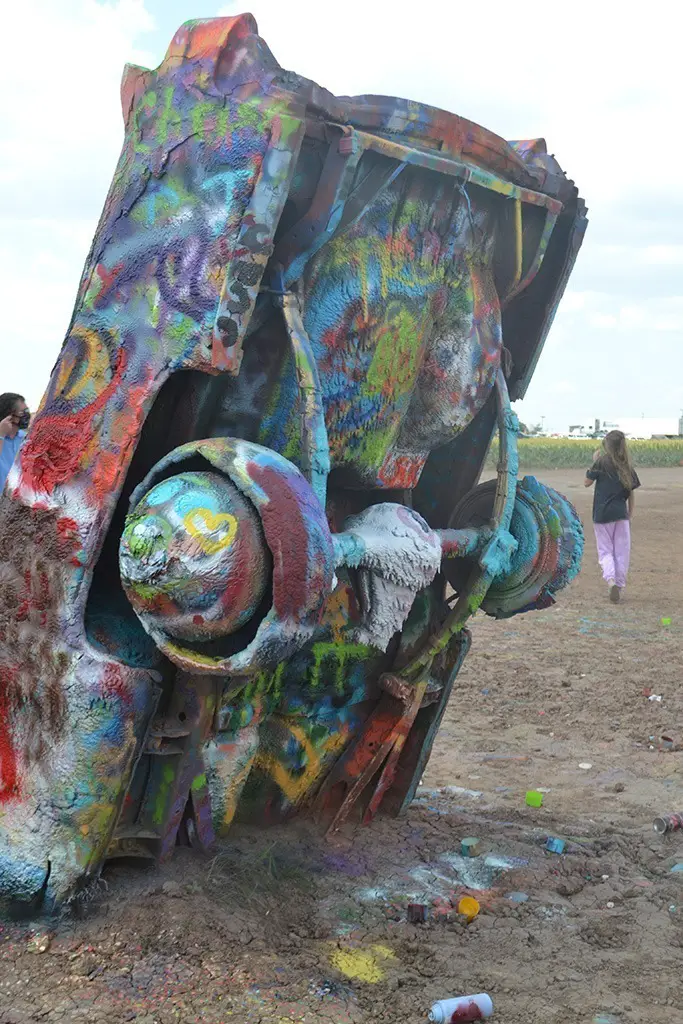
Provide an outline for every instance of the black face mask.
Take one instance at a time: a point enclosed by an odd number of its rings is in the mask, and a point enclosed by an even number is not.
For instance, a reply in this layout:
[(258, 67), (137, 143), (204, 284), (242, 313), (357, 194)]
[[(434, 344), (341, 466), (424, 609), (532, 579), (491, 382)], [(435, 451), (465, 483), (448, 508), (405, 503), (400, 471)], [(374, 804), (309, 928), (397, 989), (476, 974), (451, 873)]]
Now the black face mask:
[(22, 430), (27, 429), (30, 423), (30, 412), (27, 410), (25, 410), (18, 419), (18, 428)]

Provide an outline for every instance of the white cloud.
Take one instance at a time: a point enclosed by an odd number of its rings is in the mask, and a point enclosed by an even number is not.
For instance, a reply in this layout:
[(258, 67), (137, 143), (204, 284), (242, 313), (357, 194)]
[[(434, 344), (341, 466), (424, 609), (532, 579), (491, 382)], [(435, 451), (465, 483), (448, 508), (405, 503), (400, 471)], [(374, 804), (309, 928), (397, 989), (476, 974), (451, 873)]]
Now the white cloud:
[[(608, 395), (620, 392), (619, 414), (636, 413), (682, 402), (683, 357), (680, 267), (683, 262), (683, 198), (670, 168), (683, 164), (683, 134), (670, 127), (678, 123), (680, 8), (676, 0), (661, 0), (654, 18), (621, 17), (615, 4), (578, 0), (570, 7), (548, 4), (538, 18), (511, 16), (508, 0), (492, 0), (484, 7), (429, 0), (346, 0), (343, 6), (312, 0), (250, 0), (250, 4), (213, 2), (201, 9), (207, 15), (252, 9), (261, 32), (281, 64), (340, 94), (367, 93), (407, 96), (466, 116), (507, 138), (543, 137), (588, 201), (590, 222), (584, 246), (524, 404), (528, 420), (546, 414), (550, 427), (609, 414)], [(118, 88), (124, 62), (157, 66), (177, 25), (198, 13), (194, 0), (26, 0), (2, 13), (6, 44), (0, 69), (0, 217), (0, 285), (4, 316), (0, 363), (0, 389), (24, 390), (33, 403), (42, 391), (68, 321), (82, 266), (123, 140)], [(143, 52), (153, 17), (165, 28)], [(666, 346), (667, 382), (663, 387), (659, 345)]]
[(572, 395), (576, 393), (576, 386), (572, 381), (560, 379), (554, 382), (552, 389), (552, 393), (559, 395)]
[[(619, 414), (669, 411), (675, 413), (683, 401), (683, 342), (667, 348), (668, 384), (663, 389), (658, 337), (671, 338), (682, 324), (676, 298), (682, 291), (680, 276), (683, 203), (674, 174), (665, 170), (683, 165), (683, 134), (673, 128), (679, 121), (679, 54), (683, 12), (677, 0), (662, 0), (653, 18), (633, 18), (615, 3), (577, 0), (570, 6), (547, 3), (538, 17), (515, 17), (507, 0), (489, 0), (486, 6), (427, 0), (416, 8), (413, 0), (346, 0), (343, 7), (314, 0), (252, 0), (250, 8), (279, 63), (341, 94), (370, 93), (405, 96), (453, 111), (509, 139), (543, 137), (589, 204), (589, 224), (585, 242), (523, 406), (526, 419), (558, 429), (608, 414), (612, 394), (619, 397)], [(239, 13), (240, 3), (222, 4), (225, 14)], [(558, 393), (558, 381), (574, 387)]]
[(558, 315), (566, 315), (575, 313), (583, 310), (586, 305), (588, 292), (579, 292), (568, 289), (563, 296), (558, 311)]
[[(683, 332), (683, 296), (659, 297), (655, 299), (646, 297), (640, 302), (625, 303), (611, 312), (609, 308), (615, 308), (614, 298), (607, 293), (592, 293), (577, 311), (583, 315), (576, 318), (575, 323), (580, 330), (582, 323), (599, 331), (606, 330), (617, 330), (624, 333), (638, 332), (642, 339), (649, 332)], [(640, 357), (646, 360), (648, 351), (643, 350)]]
[(613, 314), (595, 312), (588, 315), (586, 321), (589, 326), (600, 330), (616, 328), (619, 322), (618, 317)]
[(41, 395), (68, 324), (80, 274), (124, 137), (118, 88), (125, 61), (145, 63), (154, 57), (135, 48), (135, 38), (153, 24), (143, 0), (111, 0), (107, 4), (88, 0), (27, 0), (2, 12), (6, 44), (0, 64), (0, 214), (3, 223), (0, 238), (0, 287), (2, 291), (3, 337), (0, 349), (0, 390), (21, 390), (34, 406)]
[(651, 245), (645, 247), (642, 252), (642, 259), (645, 264), (659, 266), (679, 266), (683, 265), (683, 245)]
[(28, 24), (34, 26), (25, 45), (4, 47), (0, 71), (3, 131), (0, 135), (0, 209), (3, 214), (55, 218), (99, 211), (102, 201), (103, 170), (106, 166), (109, 179), (123, 140), (119, 87), (124, 62), (149, 61), (150, 55), (135, 49), (135, 37), (153, 24), (142, 0), (112, 0), (104, 5), (91, 0), (28, 0), (20, 5), (12, 5), (4, 16), (6, 38), (21, 38)]

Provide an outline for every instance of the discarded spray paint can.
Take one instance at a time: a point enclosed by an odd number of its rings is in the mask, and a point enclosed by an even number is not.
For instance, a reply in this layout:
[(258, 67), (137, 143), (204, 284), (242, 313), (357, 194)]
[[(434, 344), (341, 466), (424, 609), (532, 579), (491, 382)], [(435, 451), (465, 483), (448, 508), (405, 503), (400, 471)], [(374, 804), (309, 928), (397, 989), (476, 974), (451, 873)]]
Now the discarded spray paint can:
[(653, 828), (656, 833), (662, 835), (669, 832), (683, 829), (683, 812), (660, 816), (656, 818), (653, 823)]
[(461, 855), (464, 857), (475, 857), (479, 855), (481, 847), (481, 842), (478, 838), (472, 837), (468, 837), (461, 840)]
[(427, 921), (428, 909), (425, 904), (410, 903), (407, 906), (407, 920), (411, 923), (423, 923)]
[(681, 742), (673, 736), (666, 734), (662, 734), (659, 738), (657, 746), (660, 751), (665, 752), (677, 751), (681, 749)]
[(491, 998), (485, 993), (463, 996), (439, 1001), (433, 1004), (428, 1019), (435, 1024), (456, 1024), (480, 1020), (491, 1017), (493, 1013), (493, 1004)]

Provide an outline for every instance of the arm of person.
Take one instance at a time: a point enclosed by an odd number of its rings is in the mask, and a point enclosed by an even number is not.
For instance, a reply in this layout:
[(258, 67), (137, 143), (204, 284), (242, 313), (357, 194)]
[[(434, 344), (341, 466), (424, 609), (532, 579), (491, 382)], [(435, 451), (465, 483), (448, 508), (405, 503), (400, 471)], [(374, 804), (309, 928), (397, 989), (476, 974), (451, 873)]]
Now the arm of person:
[(598, 472), (595, 465), (595, 460), (590, 469), (586, 473), (584, 481), (584, 487), (591, 487), (598, 478)]

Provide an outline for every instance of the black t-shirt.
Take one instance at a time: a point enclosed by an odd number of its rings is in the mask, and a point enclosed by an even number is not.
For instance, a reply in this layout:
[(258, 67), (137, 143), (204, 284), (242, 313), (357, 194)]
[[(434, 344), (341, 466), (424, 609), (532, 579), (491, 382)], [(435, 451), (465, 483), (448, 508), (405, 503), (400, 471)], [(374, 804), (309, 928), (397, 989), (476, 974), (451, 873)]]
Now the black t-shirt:
[(627, 501), (631, 492), (640, 486), (640, 481), (634, 470), (631, 489), (624, 488), (615, 470), (601, 459), (596, 461), (586, 475), (590, 479), (595, 481), (595, 488), (593, 506), (593, 523), (609, 523), (628, 519)]

